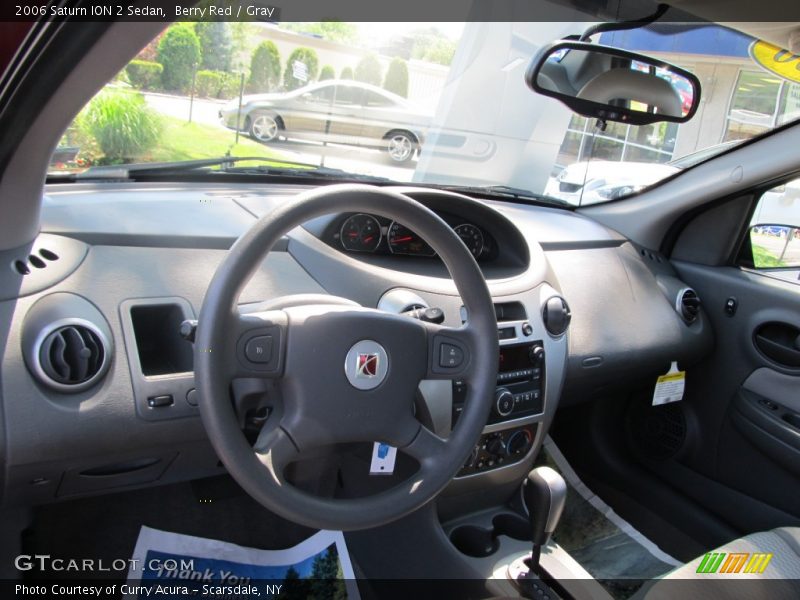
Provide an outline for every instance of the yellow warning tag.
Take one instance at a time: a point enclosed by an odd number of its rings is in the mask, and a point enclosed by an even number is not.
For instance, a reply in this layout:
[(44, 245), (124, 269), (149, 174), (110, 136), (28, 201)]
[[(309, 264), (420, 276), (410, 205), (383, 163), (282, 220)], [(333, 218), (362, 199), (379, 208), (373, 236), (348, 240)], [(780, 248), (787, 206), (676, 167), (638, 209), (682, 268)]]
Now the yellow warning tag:
[(667, 374), (658, 377), (654, 392), (652, 404), (659, 405), (682, 400), (685, 387), (685, 372), (678, 370), (677, 362), (673, 361)]

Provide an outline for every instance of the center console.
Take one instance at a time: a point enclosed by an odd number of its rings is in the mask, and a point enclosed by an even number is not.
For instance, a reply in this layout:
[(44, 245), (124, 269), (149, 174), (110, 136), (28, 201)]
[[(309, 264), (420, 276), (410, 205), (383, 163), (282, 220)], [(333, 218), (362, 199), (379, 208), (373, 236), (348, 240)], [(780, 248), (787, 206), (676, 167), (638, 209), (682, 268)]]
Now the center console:
[[(520, 461), (527, 455), (534, 443), (540, 418), (544, 411), (544, 401), (546, 366), (544, 345), (541, 339), (534, 339), (534, 328), (528, 320), (502, 321), (502, 316), (498, 313), (499, 365), (492, 411), (483, 434), (457, 476), (461, 477), (487, 471)], [(466, 382), (459, 380), (452, 382), (452, 424), (456, 423), (463, 409), (467, 391)]]

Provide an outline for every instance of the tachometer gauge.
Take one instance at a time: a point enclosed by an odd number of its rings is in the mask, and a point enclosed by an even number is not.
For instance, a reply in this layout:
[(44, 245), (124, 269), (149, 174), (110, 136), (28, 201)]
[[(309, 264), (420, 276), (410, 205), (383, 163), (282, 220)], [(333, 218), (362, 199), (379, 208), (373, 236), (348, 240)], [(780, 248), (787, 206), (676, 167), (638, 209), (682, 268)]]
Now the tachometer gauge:
[(434, 256), (435, 252), (421, 237), (400, 223), (392, 222), (388, 231), (388, 243), (390, 251), (395, 254), (400, 254), (418, 256)]
[(481, 231), (477, 226), (470, 224), (462, 224), (455, 227), (454, 230), (464, 243), (475, 258), (478, 258), (482, 253), (484, 249), (484, 237)]
[(374, 252), (380, 244), (382, 236), (379, 221), (370, 215), (361, 213), (350, 216), (343, 224), (340, 230), (340, 242), (347, 251)]

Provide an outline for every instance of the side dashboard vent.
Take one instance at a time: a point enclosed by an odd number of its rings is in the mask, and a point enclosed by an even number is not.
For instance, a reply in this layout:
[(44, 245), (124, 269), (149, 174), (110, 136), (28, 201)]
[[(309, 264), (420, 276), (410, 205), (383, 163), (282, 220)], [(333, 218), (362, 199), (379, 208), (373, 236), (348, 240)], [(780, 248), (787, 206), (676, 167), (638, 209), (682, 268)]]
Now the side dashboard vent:
[(40, 377), (44, 383), (61, 391), (76, 392), (91, 386), (104, 374), (109, 362), (109, 350), (102, 333), (89, 323), (72, 323), (59, 326), (43, 338), (37, 354)]
[(67, 292), (56, 292), (41, 297), (29, 308), (22, 323), (21, 344), (23, 357), (28, 370), (35, 380), (50, 389), (65, 394), (81, 392), (95, 386), (108, 372), (114, 356), (113, 335), (106, 319), (96, 306), (83, 297)]
[(698, 318), (700, 310), (701, 302), (696, 292), (690, 288), (685, 288), (678, 295), (676, 306), (676, 310), (680, 313), (684, 321), (688, 324), (694, 323)]

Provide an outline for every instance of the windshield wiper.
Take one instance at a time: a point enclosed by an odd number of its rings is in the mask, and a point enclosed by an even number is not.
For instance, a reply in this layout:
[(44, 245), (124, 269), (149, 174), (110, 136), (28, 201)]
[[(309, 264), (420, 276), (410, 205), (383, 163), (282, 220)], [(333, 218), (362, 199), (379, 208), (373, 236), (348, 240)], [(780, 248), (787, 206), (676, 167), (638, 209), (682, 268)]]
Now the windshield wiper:
[[(65, 176), (69, 180), (127, 180), (142, 179), (152, 176), (163, 177), (171, 174), (182, 175), (196, 173), (204, 175), (214, 174), (269, 175), (305, 178), (328, 178), (389, 182), (387, 178), (351, 173), (343, 170), (320, 166), (316, 164), (261, 157), (226, 157), (159, 163), (142, 163), (91, 167), (85, 171)], [(238, 162), (254, 162), (271, 164), (238, 167), (232, 166)], [(210, 169), (219, 166), (218, 170)]]
[(563, 200), (535, 193), (525, 189), (504, 185), (472, 186), (459, 186), (443, 185), (442, 188), (452, 191), (470, 194), (479, 194), (490, 195), (498, 198), (509, 197), (523, 203), (554, 205), (560, 206), (573, 207), (570, 203)]

